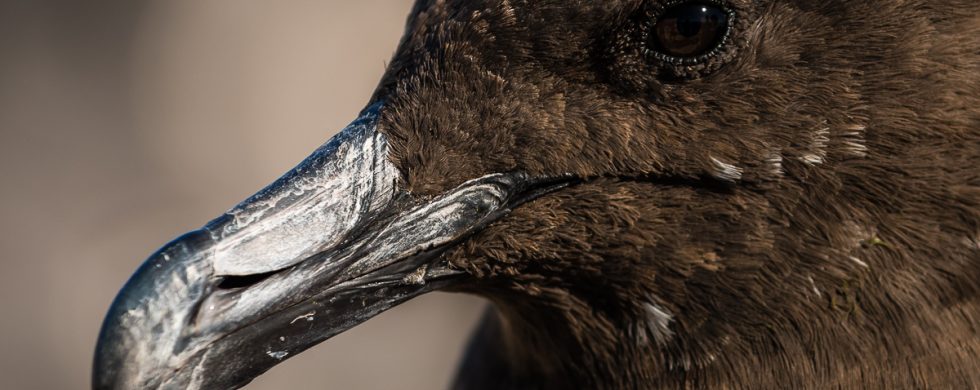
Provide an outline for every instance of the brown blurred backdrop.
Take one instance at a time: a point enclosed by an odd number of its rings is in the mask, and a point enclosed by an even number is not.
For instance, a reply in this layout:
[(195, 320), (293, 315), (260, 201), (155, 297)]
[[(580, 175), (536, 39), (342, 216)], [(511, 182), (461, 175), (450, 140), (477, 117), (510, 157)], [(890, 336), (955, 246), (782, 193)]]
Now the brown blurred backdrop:
[[(279, 0), (91, 0), (0, 0), (0, 389), (63, 389), (88, 387), (91, 354), (100, 322), (114, 294), (140, 262), (156, 248), (184, 231), (196, 228), (278, 177), (346, 124), (364, 106), (400, 36), (411, 0)], [(430, 294), (386, 313), (287, 362), (255, 381), (249, 389), (428, 389), (446, 387), (464, 341), (484, 304), (478, 299), (456, 295)]]

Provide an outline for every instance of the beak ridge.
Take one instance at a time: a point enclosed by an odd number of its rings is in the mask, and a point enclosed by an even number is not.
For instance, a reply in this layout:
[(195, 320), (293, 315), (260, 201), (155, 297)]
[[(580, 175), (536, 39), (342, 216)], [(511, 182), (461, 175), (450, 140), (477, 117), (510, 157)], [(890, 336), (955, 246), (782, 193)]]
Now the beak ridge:
[(387, 161), (388, 148), (383, 135), (375, 129), (381, 104), (375, 104), (364, 111), (363, 115), (280, 179), (229, 211), (226, 216), (209, 224), (207, 228), (216, 242), (213, 262), (216, 275), (252, 275), (280, 270), (304, 260), (309, 256), (337, 245), (365, 219), (375, 216), (392, 202), (396, 192), (395, 184), (399, 176), (397, 169)]

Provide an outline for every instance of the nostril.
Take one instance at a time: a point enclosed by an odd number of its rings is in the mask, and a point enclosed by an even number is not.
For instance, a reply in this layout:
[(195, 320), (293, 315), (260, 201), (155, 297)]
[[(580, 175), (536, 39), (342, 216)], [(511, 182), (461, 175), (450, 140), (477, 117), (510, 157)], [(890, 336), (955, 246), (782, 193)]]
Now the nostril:
[(235, 275), (223, 276), (217, 286), (218, 289), (235, 289), (249, 287), (259, 283), (280, 271), (277, 270), (259, 274), (241, 275)]

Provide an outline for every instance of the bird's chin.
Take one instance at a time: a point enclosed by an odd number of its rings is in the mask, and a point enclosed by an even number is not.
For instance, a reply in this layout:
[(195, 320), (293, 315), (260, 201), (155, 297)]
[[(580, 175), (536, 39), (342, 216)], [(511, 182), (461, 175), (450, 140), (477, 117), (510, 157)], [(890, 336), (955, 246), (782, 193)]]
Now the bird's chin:
[(465, 276), (440, 260), (441, 252), (465, 240), (518, 205), (567, 185), (569, 178), (534, 178), (520, 172), (498, 173), (471, 180), (434, 198), (419, 199), (398, 186), (399, 172), (389, 161), (386, 139), (376, 128), (381, 105), (377, 104), (288, 174), (209, 224), (164, 246), (144, 263), (118, 295), (104, 322), (96, 353), (92, 387), (99, 389), (146, 388), (231, 388), (240, 386), (277, 364), (408, 299), (436, 289), (448, 287)]

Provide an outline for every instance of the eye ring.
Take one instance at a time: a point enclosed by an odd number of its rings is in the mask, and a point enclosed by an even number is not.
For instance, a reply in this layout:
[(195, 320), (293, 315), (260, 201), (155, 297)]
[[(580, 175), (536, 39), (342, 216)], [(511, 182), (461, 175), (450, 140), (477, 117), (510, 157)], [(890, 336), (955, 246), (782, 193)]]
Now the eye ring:
[[(650, 9), (647, 19), (648, 23), (643, 30), (644, 56), (651, 60), (667, 64), (689, 66), (698, 65), (718, 56), (729, 46), (733, 28), (737, 24), (736, 12), (724, 2), (717, 0), (672, 0), (664, 3), (657, 7)], [(675, 16), (680, 12), (689, 11), (683, 7), (701, 6), (705, 13), (711, 13), (715, 16), (724, 18), (722, 25), (718, 29), (717, 35), (712, 37), (704, 50), (700, 51), (695, 55), (686, 56), (668, 52), (663, 46), (662, 39), (658, 34), (658, 26), (664, 22), (664, 17)]]

